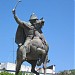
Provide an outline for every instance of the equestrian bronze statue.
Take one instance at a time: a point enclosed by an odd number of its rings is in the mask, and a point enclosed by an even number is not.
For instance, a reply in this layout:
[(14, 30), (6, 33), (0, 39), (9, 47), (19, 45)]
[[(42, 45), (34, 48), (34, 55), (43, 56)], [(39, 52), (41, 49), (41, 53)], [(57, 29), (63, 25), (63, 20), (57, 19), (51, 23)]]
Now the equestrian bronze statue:
[(35, 14), (36, 13), (32, 13), (32, 15), (30, 17), (29, 22), (26, 22), (19, 19), (16, 14), (16, 10), (14, 9), (16, 9), (15, 7), (12, 11), (12, 12), (14, 16), (15, 21), (18, 23), (18, 27), (16, 32), (15, 41), (18, 46), (17, 52), (16, 65), (16, 70), (15, 75), (18, 75), (21, 65), (24, 61), (26, 61), (32, 65), (32, 67), (31, 72), (36, 73), (34, 74), (38, 75), (40, 74), (36, 71), (35, 70), (36, 65), (39, 66), (41, 66), (42, 62), (44, 64), (44, 68), (46, 68), (45, 64), (47, 63), (48, 59), (48, 53), (49, 47), (47, 42), (44, 37), (42, 30), (43, 25), (44, 27), (44, 22), (45, 22), (43, 18), (39, 19), (38, 18)]

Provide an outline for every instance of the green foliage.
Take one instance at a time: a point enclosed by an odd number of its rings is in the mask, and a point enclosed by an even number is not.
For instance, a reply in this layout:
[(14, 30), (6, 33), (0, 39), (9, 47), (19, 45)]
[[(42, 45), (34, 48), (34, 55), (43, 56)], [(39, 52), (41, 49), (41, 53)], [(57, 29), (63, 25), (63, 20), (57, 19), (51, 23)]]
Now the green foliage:
[[(4, 71), (0, 73), (0, 75), (15, 75), (6, 71)], [(18, 72), (20, 73), (18, 75), (33, 75), (35, 74), (31, 73), (23, 72), (24, 73), (22, 74), (22, 72)]]
[(71, 70), (70, 69), (71, 73), (70, 75), (75, 75), (75, 70)]
[(9, 73), (5, 71), (6, 72), (1, 72), (0, 75), (14, 75), (14, 74)]
[(18, 75), (22, 75), (22, 71), (21, 73), (20, 71)]
[(57, 74), (59, 75), (75, 75), (75, 70), (65, 70), (67, 71), (63, 71), (59, 73)]

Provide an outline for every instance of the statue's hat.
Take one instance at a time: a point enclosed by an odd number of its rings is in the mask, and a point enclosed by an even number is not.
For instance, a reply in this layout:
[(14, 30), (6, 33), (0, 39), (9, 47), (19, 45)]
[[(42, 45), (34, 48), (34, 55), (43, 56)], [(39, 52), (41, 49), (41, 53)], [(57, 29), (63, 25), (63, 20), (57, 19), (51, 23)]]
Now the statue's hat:
[(30, 15), (30, 20), (29, 21), (37, 19), (36, 20), (38, 19), (36, 15), (34, 14), (36, 13), (32, 13), (31, 17)]

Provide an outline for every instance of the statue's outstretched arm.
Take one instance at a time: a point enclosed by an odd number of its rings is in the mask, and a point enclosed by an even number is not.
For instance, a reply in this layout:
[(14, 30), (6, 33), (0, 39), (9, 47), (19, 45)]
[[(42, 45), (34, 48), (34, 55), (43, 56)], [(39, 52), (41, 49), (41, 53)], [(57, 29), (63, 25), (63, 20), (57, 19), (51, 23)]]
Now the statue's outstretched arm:
[(16, 12), (14, 8), (12, 11), (12, 12), (14, 16), (15, 21), (19, 24), (21, 24), (19, 25), (23, 24), (21, 20), (16, 16)]
[(26, 22), (20, 20), (17, 16), (14, 9), (13, 9), (12, 13), (13, 13), (15, 21), (22, 27), (25, 28), (30, 28), (28, 27)]

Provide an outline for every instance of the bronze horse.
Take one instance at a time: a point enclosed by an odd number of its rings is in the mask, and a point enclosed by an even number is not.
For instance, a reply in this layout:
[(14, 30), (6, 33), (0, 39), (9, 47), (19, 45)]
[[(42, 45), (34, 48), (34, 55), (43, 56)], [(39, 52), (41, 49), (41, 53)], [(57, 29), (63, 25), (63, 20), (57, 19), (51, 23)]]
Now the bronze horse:
[[(18, 62), (16, 63), (16, 72), (15, 72), (15, 75), (18, 75), (22, 63), (25, 61), (26, 61), (31, 64), (32, 67), (31, 72), (35, 73), (36, 75), (39, 75), (39, 73), (37, 71), (35, 71), (35, 68), (37, 64), (37, 62), (39, 58), (41, 59), (41, 55), (37, 53), (37, 51), (36, 50), (34, 51), (33, 49), (34, 49), (33, 45), (30, 45), (30, 52), (29, 53), (27, 53), (27, 59), (23, 60), (23, 54), (22, 54), (22, 51), (19, 50), (19, 48), (17, 49), (17, 60), (16, 61)], [(46, 54), (44, 56), (43, 60), (42, 60), (41, 65), (43, 62), (44, 68), (46, 68), (46, 64), (48, 59), (47, 57), (48, 54), (47, 54), (48, 53), (48, 50), (49, 48), (47, 44), (44, 44), (44, 48), (43, 49), (46, 50)], [(35, 44), (35, 42), (39, 44), (39, 47), (41, 47), (42, 41), (40, 39), (37, 40), (36, 39), (34, 39), (30, 42), (31, 44)], [(36, 40), (36, 41), (35, 40)], [(39, 40), (39, 41), (38, 40)], [(37, 46), (37, 45), (36, 46)]]

